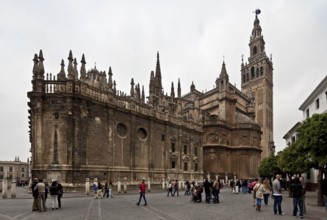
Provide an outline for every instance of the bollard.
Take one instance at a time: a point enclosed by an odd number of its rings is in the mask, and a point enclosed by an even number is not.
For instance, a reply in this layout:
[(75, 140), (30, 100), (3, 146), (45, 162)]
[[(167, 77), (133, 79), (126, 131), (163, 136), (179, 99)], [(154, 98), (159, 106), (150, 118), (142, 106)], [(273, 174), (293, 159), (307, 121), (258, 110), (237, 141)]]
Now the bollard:
[(16, 180), (12, 180), (11, 185), (11, 198), (16, 198)]
[(89, 195), (90, 187), (89, 178), (86, 178), (85, 189), (86, 196), (87, 195)]
[(165, 187), (165, 179), (162, 179), (162, 188), (164, 191)]
[(125, 176), (124, 181), (124, 193), (127, 193), (127, 178)]
[(150, 178), (148, 178), (148, 185), (147, 189), (148, 187), (148, 192), (152, 191), (151, 190), (151, 187)]
[(5, 178), (2, 182), (2, 198), (5, 199), (7, 198), (7, 189), (8, 189), (7, 185), (7, 181)]
[(120, 193), (121, 193), (121, 182), (119, 179), (117, 182), (117, 192)]

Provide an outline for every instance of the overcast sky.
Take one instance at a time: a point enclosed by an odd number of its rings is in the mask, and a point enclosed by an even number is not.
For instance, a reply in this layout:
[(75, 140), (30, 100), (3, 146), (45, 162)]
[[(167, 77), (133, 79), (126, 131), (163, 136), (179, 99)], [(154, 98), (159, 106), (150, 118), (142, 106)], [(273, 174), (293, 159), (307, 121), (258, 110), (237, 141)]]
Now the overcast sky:
[(260, 8), (262, 12), (259, 17), (266, 45), (266, 52), (269, 57), (272, 53), (274, 69), (274, 138), (277, 151), (282, 150), (286, 145), (283, 136), (296, 122), (302, 120), (302, 113), (297, 109), (326, 75), (327, 71), (327, 1), (323, 0), (308, 1), (300, 0), (249, 1), (239, 0), (220, 1), (216, 0), (147, 0), (92, 1), (82, 0), (60, 0), (52, 1), (34, 0), (28, 1), (0, 0), (0, 97), (1, 101), (0, 116), (0, 160), (14, 160), (17, 155), (24, 162), (29, 156), (30, 144), (28, 140), (28, 119), (27, 92), (31, 90), (33, 57), (41, 48), (45, 59), (44, 64), (46, 73), (57, 74), (60, 70), (60, 63), (63, 58), (66, 64), (70, 49), (79, 62), (84, 52), (88, 69), (94, 68), (95, 63), (98, 70), (107, 72), (111, 65), (118, 89), (129, 94), (131, 78), (145, 87), (147, 96), (151, 69), (155, 69), (157, 51), (159, 50), (164, 91), (170, 94), (170, 86), (172, 81), (176, 84), (180, 77), (183, 95), (189, 92), (192, 81), (200, 92), (212, 89), (219, 74), (224, 58), (231, 83), (240, 88), (241, 75), (240, 70), (242, 53), (246, 62), (249, 55), (248, 45), (255, 17), (254, 10)]

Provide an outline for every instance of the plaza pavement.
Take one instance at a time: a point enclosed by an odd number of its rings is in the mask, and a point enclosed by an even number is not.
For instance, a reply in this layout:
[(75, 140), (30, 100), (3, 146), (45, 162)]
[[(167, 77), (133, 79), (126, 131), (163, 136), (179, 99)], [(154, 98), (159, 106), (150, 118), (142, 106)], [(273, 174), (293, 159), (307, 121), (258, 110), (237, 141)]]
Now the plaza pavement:
[[(47, 200), (48, 212), (32, 212), (32, 195), (28, 193), (28, 190), (23, 188), (17, 188), (17, 198), (13, 199), (0, 199), (0, 220), (7, 220), (77, 220), (100, 220), (104, 219), (123, 220), (156, 220), (170, 219), (173, 220), (208, 219), (231, 220), (271, 220), (275, 219), (280, 220), (285, 220), (296, 219), (292, 214), (292, 199), (285, 195), (282, 204), (282, 208), (285, 213), (283, 216), (273, 214), (272, 207), (273, 200), (271, 198), (268, 206), (263, 206), (261, 212), (254, 211), (252, 195), (248, 194), (234, 194), (230, 193), (229, 189), (222, 189), (220, 195), (220, 204), (194, 203), (190, 201), (190, 196), (184, 196), (184, 191), (181, 191), (179, 197), (167, 197), (165, 191), (157, 190), (146, 194), (148, 206), (143, 206), (143, 201), (140, 206), (135, 205), (139, 196), (137, 191), (132, 191), (125, 194), (114, 194), (113, 198), (96, 199), (91, 195), (88, 196), (81, 193), (65, 193), (62, 199), (62, 208), (57, 210), (51, 210), (51, 201)], [(318, 220), (327, 220), (327, 213), (325, 208), (316, 206), (316, 193), (312, 192), (308, 192), (306, 201), (307, 205), (307, 213), (303, 219)]]

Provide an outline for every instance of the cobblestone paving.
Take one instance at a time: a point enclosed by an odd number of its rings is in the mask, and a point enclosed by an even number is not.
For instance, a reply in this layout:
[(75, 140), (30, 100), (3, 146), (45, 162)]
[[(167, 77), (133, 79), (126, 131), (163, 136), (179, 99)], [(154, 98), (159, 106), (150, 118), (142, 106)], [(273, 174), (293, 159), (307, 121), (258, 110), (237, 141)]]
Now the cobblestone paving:
[[(252, 195), (246, 194), (231, 194), (228, 189), (223, 189), (220, 195), (220, 204), (194, 203), (190, 201), (190, 197), (182, 194), (178, 197), (167, 197), (165, 192), (157, 192), (147, 193), (146, 196), (148, 202), (148, 206), (143, 206), (143, 201), (137, 207), (138, 193), (132, 193), (117, 195), (112, 198), (96, 199), (91, 196), (87, 196), (80, 194), (79, 196), (66, 194), (62, 200), (62, 208), (57, 210), (51, 210), (51, 200), (47, 201), (48, 212), (31, 212), (32, 201), (30, 193), (26, 198), (10, 199), (0, 199), (0, 219), (3, 220), (49, 220), (74, 220), (76, 219), (89, 220), (115, 219), (120, 220), (137, 219), (148, 220), (161, 220), (165, 219), (178, 220), (200, 219), (241, 220), (253, 220), (257, 219), (271, 220), (275, 219), (280, 220), (285, 220), (296, 219), (292, 214), (292, 209), (291, 198), (284, 196), (282, 206), (285, 216), (274, 215), (272, 209), (272, 199), (270, 199), (268, 206), (263, 206), (261, 212), (254, 211)], [(314, 199), (307, 198), (307, 213), (303, 219), (318, 220), (327, 220), (327, 211), (322, 207), (316, 207)]]

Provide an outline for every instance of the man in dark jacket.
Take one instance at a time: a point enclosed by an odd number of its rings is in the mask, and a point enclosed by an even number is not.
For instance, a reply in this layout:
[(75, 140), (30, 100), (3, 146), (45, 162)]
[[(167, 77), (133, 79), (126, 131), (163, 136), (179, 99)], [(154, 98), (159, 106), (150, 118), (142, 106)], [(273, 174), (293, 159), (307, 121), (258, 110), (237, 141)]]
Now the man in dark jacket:
[(294, 177), (294, 180), (292, 184), (291, 185), (291, 191), (293, 199), (293, 216), (297, 216), (297, 211), (299, 206), (300, 212), (300, 218), (303, 218), (303, 197), (302, 199), (303, 191), (303, 187), (298, 177)]
[(39, 190), (35, 189), (35, 187), (38, 183), (38, 179), (36, 178), (35, 177), (32, 183), (31, 189), (32, 189), (33, 200), (32, 211), (37, 211), (39, 210), (38, 203), (38, 191)]
[(211, 182), (209, 182), (207, 178), (206, 178), (203, 184), (204, 190), (205, 188), (206, 203), (209, 204), (210, 204), (211, 194), (212, 186)]

